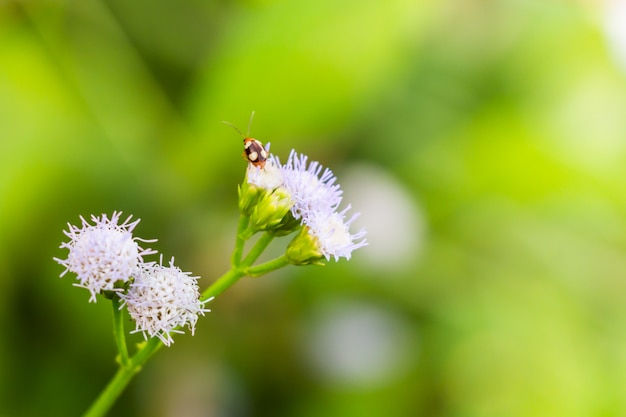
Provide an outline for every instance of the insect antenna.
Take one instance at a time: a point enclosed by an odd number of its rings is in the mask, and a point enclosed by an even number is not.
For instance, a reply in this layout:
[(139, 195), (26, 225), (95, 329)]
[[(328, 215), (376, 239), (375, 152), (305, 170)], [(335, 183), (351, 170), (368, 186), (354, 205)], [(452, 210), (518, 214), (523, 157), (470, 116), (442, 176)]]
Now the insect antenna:
[(240, 130), (238, 127), (231, 123), (227, 121), (222, 121), (222, 123), (227, 125), (233, 128), (234, 129), (245, 139), (246, 137)]
[(248, 125), (247, 133), (247, 137), (250, 137), (250, 132), (251, 126), (255, 113), (254, 109), (251, 113), (251, 114)]
[(244, 139), (246, 139), (250, 137), (250, 130), (251, 126), (254, 116), (255, 112), (253, 110), (252, 112), (249, 121), (248, 126), (247, 133), (245, 136), (238, 127), (231, 123), (227, 121), (222, 121), (222, 123), (227, 125), (231, 127), (237, 131)]

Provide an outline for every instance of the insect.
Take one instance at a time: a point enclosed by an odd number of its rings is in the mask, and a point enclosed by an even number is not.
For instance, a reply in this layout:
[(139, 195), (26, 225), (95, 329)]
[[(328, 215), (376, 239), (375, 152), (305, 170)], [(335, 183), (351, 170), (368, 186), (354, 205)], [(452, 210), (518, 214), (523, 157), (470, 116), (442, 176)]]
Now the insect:
[(247, 134), (245, 135), (234, 125), (226, 121), (221, 122), (228, 125), (235, 129), (243, 138), (244, 150), (243, 156), (250, 164), (263, 169), (269, 155), (269, 143), (264, 147), (261, 141), (254, 138), (249, 137), (250, 128), (254, 115), (254, 110), (250, 117)]

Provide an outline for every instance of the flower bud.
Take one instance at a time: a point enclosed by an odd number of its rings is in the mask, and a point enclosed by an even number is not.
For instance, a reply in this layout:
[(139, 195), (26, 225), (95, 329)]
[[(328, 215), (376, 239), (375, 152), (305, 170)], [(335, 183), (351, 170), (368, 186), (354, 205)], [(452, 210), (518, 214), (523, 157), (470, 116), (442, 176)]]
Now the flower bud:
[(244, 182), (239, 188), (239, 208), (242, 214), (246, 216), (250, 216), (257, 205), (265, 196), (265, 194), (269, 193), (282, 186), (283, 180), (281, 171), (277, 166), (273, 159), (270, 159), (261, 167), (250, 164), (248, 166)]
[(243, 184), (238, 187), (238, 194), (239, 198), (238, 203), (240, 212), (244, 215), (248, 217), (251, 215), (254, 208), (258, 202), (267, 192), (265, 189), (249, 183), (246, 180)]
[(282, 219), (278, 225), (272, 229), (267, 232), (271, 233), (275, 237), (279, 237), (288, 235), (301, 228), (301, 222), (293, 216), (291, 209)]
[(310, 233), (309, 227), (304, 226), (288, 245), (285, 254), (287, 260), (294, 265), (325, 265), (324, 259), (324, 255), (321, 251), (317, 237)]
[(265, 192), (254, 207), (250, 216), (250, 227), (256, 231), (266, 231), (271, 230), (281, 225), (284, 217), (288, 215), (293, 204), (289, 194), (284, 188), (280, 187), (270, 192)]

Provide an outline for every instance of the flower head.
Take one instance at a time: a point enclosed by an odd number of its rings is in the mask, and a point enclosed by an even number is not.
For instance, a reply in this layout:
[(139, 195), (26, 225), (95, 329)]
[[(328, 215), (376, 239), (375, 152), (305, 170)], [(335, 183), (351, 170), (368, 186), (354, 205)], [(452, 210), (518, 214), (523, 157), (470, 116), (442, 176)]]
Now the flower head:
[(174, 342), (170, 333), (184, 333), (179, 328), (186, 325), (193, 335), (198, 316), (210, 311), (204, 307), (205, 302), (199, 300), (200, 296), (196, 278), (174, 266), (172, 258), (168, 268), (160, 264), (152, 264), (144, 266), (131, 285), (127, 293), (120, 295), (124, 302), (132, 319), (137, 323), (134, 332), (142, 332), (145, 338), (157, 336), (167, 346)]
[(342, 191), (339, 184), (336, 184), (336, 178), (330, 169), (325, 169), (315, 160), (309, 164), (307, 155), (299, 154), (292, 149), (287, 162), (282, 168), (284, 186), (290, 193), (294, 204), (291, 211), (296, 220), (302, 218), (305, 223), (307, 218), (320, 211), (326, 212), (336, 210), (342, 199)]
[(283, 183), (283, 178), (279, 163), (274, 157), (270, 156), (263, 167), (252, 165), (254, 164), (248, 164), (247, 171), (247, 183), (266, 190), (270, 191), (280, 187)]
[(346, 221), (345, 216), (350, 207), (338, 212), (342, 199), (342, 191), (333, 172), (316, 161), (309, 162), (308, 157), (292, 150), (286, 163), (282, 166), (278, 157), (270, 155), (263, 168), (249, 164), (246, 176), (247, 180), (239, 189), (239, 204), (241, 212), (250, 218), (248, 233), (241, 236), (247, 238), (258, 231), (265, 230), (277, 236), (285, 235), (302, 228), (287, 249), (286, 257), (291, 263), (300, 265), (311, 264), (323, 264), (322, 260), (338, 259), (342, 257), (350, 259), (352, 251), (366, 245), (364, 229), (352, 235), (348, 229), (358, 213)]
[(346, 221), (345, 216), (347, 212), (351, 207), (349, 206), (341, 212), (326, 213), (322, 212), (315, 213), (308, 219), (307, 224), (309, 233), (315, 237), (320, 250), (326, 260), (333, 258), (337, 261), (341, 257), (350, 259), (352, 251), (367, 245), (365, 237), (366, 232), (363, 228), (355, 234), (351, 234), (349, 228), (351, 224), (360, 214), (356, 212), (351, 218)]
[(282, 185), (282, 173), (272, 158), (266, 161), (264, 167), (256, 166), (249, 163), (246, 173), (246, 180), (239, 188), (239, 207), (242, 214), (250, 216), (256, 206), (267, 194), (271, 193), (276, 189)]
[(293, 239), (287, 250), (287, 257), (295, 264), (321, 263), (322, 257), (329, 261), (331, 257), (337, 261), (341, 256), (350, 259), (352, 251), (366, 245), (364, 229), (352, 235), (349, 230), (350, 224), (358, 217), (359, 213), (354, 214), (347, 222), (345, 218), (350, 206), (339, 213), (338, 208), (342, 200), (342, 191), (332, 171), (323, 167), (316, 161), (308, 163), (308, 157), (292, 151), (286, 164), (282, 167), (284, 186), (289, 192), (294, 203), (291, 211), (294, 218), (299, 219), (305, 230)]
[(366, 233), (363, 229), (352, 235), (349, 229), (351, 223), (359, 216), (357, 212), (346, 222), (345, 215), (350, 208), (349, 206), (341, 212), (321, 212), (311, 213), (301, 233), (294, 238), (287, 248), (286, 255), (290, 262), (297, 265), (318, 264), (323, 264), (323, 257), (327, 261), (333, 258), (337, 261), (341, 257), (350, 259), (352, 251), (367, 245), (365, 237)]
[(242, 214), (250, 218), (249, 227), (243, 235), (248, 237), (259, 231), (268, 231), (274, 233), (289, 233), (295, 229), (289, 221), (290, 211), (293, 205), (289, 192), (283, 185), (283, 174), (278, 160), (271, 155), (265, 162), (264, 166), (257, 166), (249, 163), (246, 175), (246, 180), (239, 188), (239, 207)]
[(123, 291), (119, 288), (138, 272), (143, 261), (142, 257), (155, 252), (148, 249), (142, 249), (137, 242), (138, 238), (132, 237), (132, 232), (140, 220), (131, 221), (132, 216), (128, 217), (122, 224), (118, 224), (122, 212), (114, 212), (110, 219), (104, 214), (99, 218), (92, 215), (91, 219), (95, 224), (91, 225), (81, 215), (82, 227), (74, 226), (68, 223), (68, 230), (64, 232), (71, 240), (62, 244), (60, 248), (67, 248), (69, 252), (67, 259), (53, 258), (67, 269), (61, 275), (62, 278), (68, 271), (75, 273), (79, 282), (77, 286), (88, 289), (91, 293), (90, 302), (96, 302), (96, 295), (104, 291)]

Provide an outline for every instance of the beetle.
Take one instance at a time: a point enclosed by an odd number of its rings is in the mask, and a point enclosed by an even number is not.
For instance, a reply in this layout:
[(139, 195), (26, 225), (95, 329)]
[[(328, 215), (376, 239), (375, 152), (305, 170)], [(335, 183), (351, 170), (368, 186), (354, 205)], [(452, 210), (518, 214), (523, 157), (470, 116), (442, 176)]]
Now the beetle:
[(245, 135), (234, 125), (226, 121), (221, 122), (228, 125), (235, 129), (243, 138), (244, 150), (243, 156), (250, 164), (263, 169), (269, 155), (269, 143), (264, 147), (261, 141), (258, 140), (249, 136), (250, 127), (254, 116), (254, 111), (253, 110), (249, 121), (247, 135)]
[(248, 162), (257, 167), (264, 168), (269, 153), (267, 149), (263, 147), (263, 144), (259, 140), (249, 137), (244, 139), (244, 155), (248, 161)]

